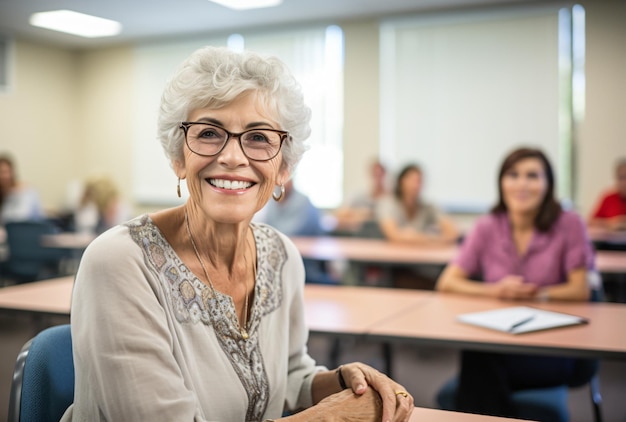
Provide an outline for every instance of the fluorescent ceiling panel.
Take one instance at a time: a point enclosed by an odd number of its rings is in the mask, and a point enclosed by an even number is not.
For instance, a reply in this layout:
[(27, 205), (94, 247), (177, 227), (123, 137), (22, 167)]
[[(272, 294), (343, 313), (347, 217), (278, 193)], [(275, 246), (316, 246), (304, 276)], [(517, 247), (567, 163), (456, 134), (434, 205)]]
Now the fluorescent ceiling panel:
[(282, 0), (209, 0), (213, 2), (232, 9), (239, 10), (245, 10), (250, 9), (272, 7), (280, 5), (282, 2)]
[(31, 25), (52, 30), (89, 38), (105, 37), (118, 35), (121, 31), (121, 24), (115, 21), (84, 14), (68, 10), (58, 10), (54, 11), (36, 13), (31, 16), (29, 21)]

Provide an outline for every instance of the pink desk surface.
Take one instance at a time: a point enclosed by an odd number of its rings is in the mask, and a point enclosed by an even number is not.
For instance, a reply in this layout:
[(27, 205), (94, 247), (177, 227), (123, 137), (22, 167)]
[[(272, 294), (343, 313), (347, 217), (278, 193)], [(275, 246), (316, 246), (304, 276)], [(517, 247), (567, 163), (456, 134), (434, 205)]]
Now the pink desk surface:
[(43, 235), (41, 240), (41, 244), (46, 247), (52, 248), (75, 249), (84, 250), (96, 237), (94, 234), (66, 232), (68, 233), (63, 233)]
[(609, 230), (601, 228), (588, 228), (588, 231), (590, 239), (595, 242), (605, 242), (619, 244), (626, 244), (626, 230), (614, 231)]
[[(414, 306), (433, 293), (429, 292), (407, 295), (407, 290), (397, 289), (382, 289), (370, 287), (345, 287), (317, 285), (306, 285), (305, 290), (305, 317), (312, 331), (362, 335), (374, 324), (394, 315), (408, 307)], [(38, 313), (52, 313), (70, 315), (71, 296), (74, 280), (73, 276), (59, 278), (0, 288), (0, 308)]]
[(626, 251), (602, 251), (596, 251), (596, 265), (599, 272), (606, 273), (613, 273), (626, 274)]
[[(611, 303), (538, 303), (507, 302), (491, 299), (439, 293), (431, 296), (425, 301), (375, 325), (368, 331), (376, 338), (390, 340), (403, 340), (415, 343), (425, 343), (486, 350), (527, 353), (555, 354), (599, 358), (611, 358), (626, 359), (626, 332), (623, 328), (623, 323), (626, 319), (626, 305)], [(543, 331), (516, 335), (503, 333), (458, 322), (456, 318), (458, 314), (515, 306), (520, 304), (580, 316), (588, 319), (589, 323), (583, 325), (557, 328)]]
[[(438, 293), (428, 291), (348, 286), (306, 285), (305, 290), (305, 319), (311, 331), (344, 335), (367, 335), (375, 339), (434, 344), (497, 351), (560, 354), (589, 357), (626, 359), (626, 331), (622, 327), (626, 317), (626, 305), (610, 303), (527, 303), (531, 306), (580, 316), (590, 320), (588, 324), (517, 335), (497, 332), (460, 323), (455, 318), (460, 313), (481, 311), (511, 306), (520, 302), (506, 302), (490, 299)], [(73, 282), (72, 276), (0, 288), (0, 308), (38, 313), (69, 315)]]
[(473, 414), (447, 411), (425, 408), (416, 407), (411, 415), (410, 421), (413, 422), (493, 422), (518, 421), (518, 419), (513, 419), (496, 417)]
[(367, 333), (373, 325), (417, 305), (435, 293), (423, 291), (418, 292), (401, 289), (393, 289), (370, 287), (314, 285), (306, 285), (304, 294), (305, 298), (305, 318), (310, 330), (314, 332), (324, 332), (328, 333), (358, 335)]
[(59, 278), (34, 282), (18, 285), (5, 287), (0, 289), (0, 308), (38, 313), (45, 313), (65, 315), (69, 315), (74, 277), (69, 276)]
[[(458, 250), (456, 246), (428, 247), (429, 248), (411, 245), (398, 244), (379, 239), (365, 239), (345, 237), (293, 237), (292, 240), (304, 258), (320, 260), (345, 260), (403, 265), (410, 264), (432, 264), (445, 265), (455, 257)], [(626, 273), (626, 251), (598, 251), (596, 255), (596, 262), (599, 272)]]
[(419, 263), (432, 264), (444, 264), (454, 257), (457, 250), (456, 246), (428, 247), (430, 248), (393, 243), (385, 240), (343, 237), (293, 237), (292, 240), (304, 258), (323, 260), (348, 260), (397, 264), (415, 264)]

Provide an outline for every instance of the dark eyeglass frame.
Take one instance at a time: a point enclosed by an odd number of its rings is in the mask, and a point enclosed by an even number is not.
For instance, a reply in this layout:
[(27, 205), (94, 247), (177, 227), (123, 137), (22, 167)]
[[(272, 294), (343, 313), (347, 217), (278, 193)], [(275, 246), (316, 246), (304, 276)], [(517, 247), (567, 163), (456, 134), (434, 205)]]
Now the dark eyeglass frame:
[[(207, 157), (212, 157), (220, 154), (228, 143), (229, 140), (234, 137), (238, 139), (239, 145), (244, 155), (249, 159), (255, 161), (268, 161), (276, 157), (280, 151), (285, 140), (290, 140), (292, 139), (288, 131), (284, 131), (276, 129), (266, 128), (259, 128), (251, 129), (238, 133), (233, 133), (222, 127), (212, 123), (202, 122), (184, 121), (186, 122), (181, 122), (179, 128), (182, 129), (185, 135), (185, 142), (190, 150), (197, 155)], [(202, 154), (197, 152), (189, 145), (188, 138), (188, 128), (193, 125), (199, 125), (212, 126), (222, 130), (227, 134), (226, 139), (223, 144), (215, 154)], [(269, 158), (263, 159), (258, 159), (248, 156), (245, 149), (242, 144), (241, 136), (249, 132), (259, 131), (257, 130), (269, 131), (274, 132), (280, 135), (280, 144), (275, 154)]]

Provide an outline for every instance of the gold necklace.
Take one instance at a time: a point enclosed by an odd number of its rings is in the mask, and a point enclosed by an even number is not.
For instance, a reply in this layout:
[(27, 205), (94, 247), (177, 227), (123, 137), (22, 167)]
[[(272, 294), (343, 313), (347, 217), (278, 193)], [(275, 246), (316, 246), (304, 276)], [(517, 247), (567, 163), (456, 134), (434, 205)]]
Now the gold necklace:
[[(185, 208), (185, 220), (186, 230), (194, 250), (197, 259), (202, 267), (205, 277), (209, 284), (212, 294), (221, 310), (224, 315), (227, 315), (222, 308), (215, 289), (204, 263), (201, 258), (195, 242), (190, 230), (187, 211)], [(235, 324), (240, 333), (243, 340), (247, 342), (249, 335), (245, 327), (247, 326), (248, 302), (248, 297), (247, 286), (246, 284), (245, 299), (243, 321), (243, 325), (241, 325), (235, 312)], [(253, 268), (253, 276), (256, 280), (256, 259)]]

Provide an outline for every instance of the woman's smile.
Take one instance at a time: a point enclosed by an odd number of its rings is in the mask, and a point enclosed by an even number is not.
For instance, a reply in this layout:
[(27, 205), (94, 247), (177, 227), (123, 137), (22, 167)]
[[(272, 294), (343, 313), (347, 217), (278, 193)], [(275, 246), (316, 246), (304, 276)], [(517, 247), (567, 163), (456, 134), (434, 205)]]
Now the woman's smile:
[(248, 181), (217, 178), (208, 178), (207, 181), (210, 185), (220, 190), (233, 191), (244, 192), (256, 184)]

